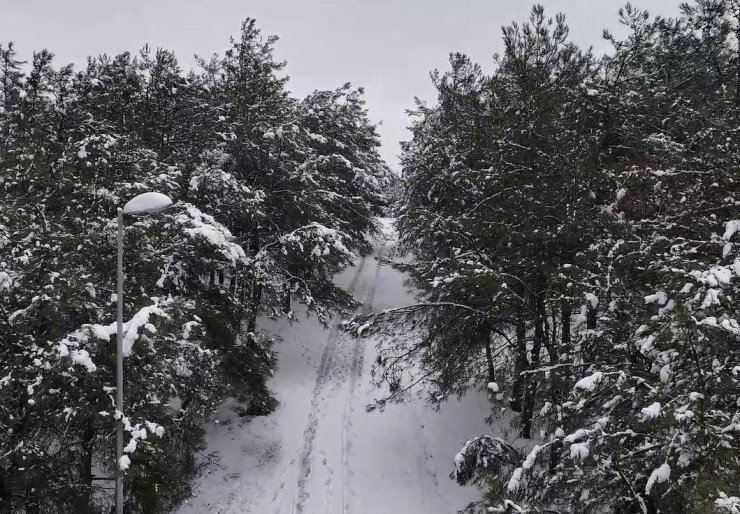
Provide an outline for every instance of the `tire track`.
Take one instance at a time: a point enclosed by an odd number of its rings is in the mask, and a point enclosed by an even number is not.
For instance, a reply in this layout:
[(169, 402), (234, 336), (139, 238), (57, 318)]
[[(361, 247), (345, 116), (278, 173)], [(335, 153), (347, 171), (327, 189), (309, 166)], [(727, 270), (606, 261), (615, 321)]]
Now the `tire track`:
[[(349, 418), (349, 413), (353, 412), (352, 404), (355, 396), (355, 391), (358, 379), (361, 377), (364, 363), (364, 355), (365, 347), (363, 341), (358, 337), (353, 341), (348, 393), (345, 402), (342, 424), (342, 438), (341, 473), (340, 477), (341, 483), (341, 491), (342, 513), (349, 512), (349, 506), (345, 497), (345, 487), (349, 490), (351, 496), (351, 489), (347, 483), (347, 479), (353, 474), (349, 465), (349, 456), (352, 448), (351, 441), (346, 436), (346, 432), (352, 424)], [(360, 308), (360, 312), (365, 315), (371, 311), (377, 287), (381, 264), (378, 259), (382, 256), (385, 247), (379, 247), (374, 257), (375, 265), (375, 270), (366, 295)]]
[[(315, 385), (312, 393), (311, 408), (303, 437), (303, 444), (299, 464), (299, 473), (297, 481), (297, 490), (293, 510), (301, 514), (310, 495), (306, 488), (307, 482), (311, 472), (314, 446), (318, 425), (320, 407), (323, 400), (322, 393), (325, 384), (329, 377), (340, 332), (336, 323), (340, 317), (335, 317), (334, 322), (325, 346), (322, 352)], [(353, 294), (358, 284), (368, 257), (362, 257), (354, 276), (347, 289), (348, 293)]]

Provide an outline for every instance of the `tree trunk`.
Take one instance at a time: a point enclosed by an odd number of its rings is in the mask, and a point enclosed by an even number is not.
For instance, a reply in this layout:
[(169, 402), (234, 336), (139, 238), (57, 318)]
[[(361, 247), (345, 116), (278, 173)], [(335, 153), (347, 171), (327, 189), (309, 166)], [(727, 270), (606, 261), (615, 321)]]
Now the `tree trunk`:
[(291, 289), (289, 283), (286, 283), (284, 287), (283, 296), (283, 304), (282, 308), (284, 313), (289, 313), (291, 309)]
[(236, 291), (237, 284), (238, 268), (238, 262), (237, 262), (234, 267), (229, 285), (229, 291), (231, 295), (235, 295)]
[[(538, 381), (538, 377), (537, 373), (528, 373), (525, 378), (525, 383), (522, 413), (522, 438), (531, 439), (532, 424), (536, 400)], [(540, 352), (545, 338), (544, 329), (544, 318), (545, 314), (541, 299), (535, 299), (534, 337), (528, 370), (535, 370), (539, 368), (540, 360)]]
[[(560, 315), (561, 327), (561, 336), (559, 352), (559, 361), (567, 361), (570, 352), (571, 340), (571, 314), (572, 310), (570, 304), (564, 300), (561, 303)], [(556, 368), (551, 371), (551, 398), (555, 409), (560, 409), (567, 395), (566, 386), (566, 380), (564, 380), (562, 371)], [(550, 454), (548, 467), (549, 472), (553, 473), (560, 462), (563, 447), (563, 443), (555, 441), (550, 448)]]
[[(592, 305), (589, 301), (587, 307), (586, 324), (588, 330), (596, 330), (597, 324), (597, 319), (598, 307)], [(587, 362), (592, 362), (595, 355), (595, 350), (594, 346), (596, 340), (593, 336), (586, 339), (589, 346), (584, 349), (584, 360)]]
[(75, 512), (82, 514), (92, 514), (94, 510), (91, 503), (92, 497), (92, 465), (94, 449), (93, 444), (95, 433), (94, 427), (92, 423), (88, 421), (85, 427), (82, 439), (82, 449), (81, 460), (79, 464), (79, 471), (81, 491), (75, 502)]
[[(248, 332), (254, 332), (256, 328), (256, 319), (262, 296), (262, 286), (258, 281), (253, 281), (252, 288), (250, 295), (248, 318), (247, 327)], [(256, 255), (260, 250), (260, 237), (259, 230), (255, 228), (255, 229), (250, 240), (250, 249), (252, 256)]]
[(41, 514), (40, 504), (38, 500), (38, 493), (39, 495), (38, 485), (35, 480), (30, 480), (32, 481), (27, 481), (26, 486), (25, 510), (25, 514)]
[(646, 502), (647, 514), (658, 514), (658, 510), (655, 499), (651, 496), (647, 496), (646, 498)]
[[(551, 354), (551, 364), (555, 365), (568, 359), (571, 347), (571, 306), (567, 301), (563, 300), (560, 307), (560, 320), (561, 330), (559, 347), (556, 347), (554, 354)], [(552, 388), (551, 386), (551, 397), (555, 406), (562, 405), (566, 395), (566, 382), (563, 378), (563, 372), (561, 368), (556, 368), (551, 371)]]
[(495, 382), (495, 367), (493, 359), (491, 344), (491, 336), (490, 331), (487, 329), (482, 331), (480, 335), (483, 341), (484, 341), (486, 358), (488, 375), (488, 382)]
[(520, 305), (516, 313), (516, 346), (514, 349), (515, 355), (513, 384), (510, 402), (510, 408), (516, 412), (522, 412), (522, 399), (524, 392), (524, 377), (521, 373), (527, 369), (528, 363), (526, 352), (526, 328), (523, 309)]
[(552, 443), (550, 447), (550, 452), (548, 466), (548, 471), (553, 474), (561, 461), (562, 452), (564, 444), (558, 440)]
[(565, 299), (561, 304), (561, 325), (562, 329), (561, 338), (561, 358), (567, 359), (571, 349), (571, 315), (572, 311), (571, 306)]
[(594, 306), (589, 302), (587, 308), (587, 319), (586, 317), (587, 325), (587, 329), (591, 330), (595, 330), (597, 325), (597, 318), (598, 308)]
[[(736, 12), (736, 20), (737, 28), (735, 29), (736, 43), (736, 76), (735, 99), (735, 107), (736, 109), (740, 108), (740, 17)], [(736, 115), (738, 114), (736, 111)]]
[(12, 488), (9, 475), (4, 471), (2, 475), (0, 475), (0, 514), (11, 514), (12, 510)]

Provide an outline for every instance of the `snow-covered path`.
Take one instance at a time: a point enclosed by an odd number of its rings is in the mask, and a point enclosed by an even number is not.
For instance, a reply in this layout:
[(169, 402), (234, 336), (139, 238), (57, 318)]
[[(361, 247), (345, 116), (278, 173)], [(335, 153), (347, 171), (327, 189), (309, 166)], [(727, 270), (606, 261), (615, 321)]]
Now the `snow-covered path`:
[[(365, 405), (381, 394), (368, 380), (375, 353), (372, 340), (356, 340), (335, 328), (324, 330), (314, 317), (296, 323), (261, 321), (261, 328), (279, 335), (279, 369), (270, 384), (282, 405), (271, 415), (246, 421), (235, 413), (232, 404), (224, 404), (207, 430), (205, 453), (215, 457), (205, 474), (196, 481), (194, 497), (177, 511), (181, 514), (210, 513), (307, 514), (370, 514), (393, 513), (448, 514), (456, 512), (476, 497), (477, 490), (461, 487), (448, 477), (455, 454), (467, 439), (490, 431), (484, 422), (490, 408), (484, 394), (470, 394), (461, 401), (447, 402), (438, 413), (426, 407), (419, 399), (403, 405), (388, 405), (384, 412), (366, 412)], [(336, 278), (339, 285), (352, 291), (364, 304), (363, 309), (381, 309), (413, 303), (413, 296), (404, 289), (402, 274), (368, 256)], [(386, 246), (378, 245), (376, 256), (387, 250)]]

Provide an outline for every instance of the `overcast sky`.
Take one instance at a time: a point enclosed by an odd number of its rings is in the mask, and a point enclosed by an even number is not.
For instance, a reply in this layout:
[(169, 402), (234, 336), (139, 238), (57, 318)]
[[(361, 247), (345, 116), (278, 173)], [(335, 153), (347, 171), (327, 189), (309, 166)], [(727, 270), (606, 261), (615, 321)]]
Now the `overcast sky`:
[[(227, 49), (229, 35), (237, 35), (243, 18), (254, 17), (264, 33), (281, 36), (276, 48), (277, 57), (288, 61), (291, 90), (300, 97), (316, 89), (333, 88), (347, 82), (365, 88), (371, 119), (382, 123), (379, 130), (383, 140), (382, 154), (392, 166), (397, 167), (398, 141), (408, 139), (406, 109), (413, 106), (414, 95), (431, 101), (435, 96), (427, 73), (434, 68), (445, 69), (450, 51), (462, 51), (490, 70), (491, 55), (501, 50), (500, 27), (506, 23), (525, 20), (533, 2), (517, 0), (137, 0), (0, 0), (0, 42), (13, 41), (22, 58), (29, 58), (33, 50), (47, 48), (57, 56), (57, 64), (84, 63), (88, 55), (137, 50), (146, 43), (174, 50), (184, 67), (192, 67), (194, 54), (206, 56)], [(570, 26), (572, 39), (582, 46), (592, 46), (598, 55), (609, 49), (601, 37), (602, 29), (608, 28), (619, 34), (616, 13), (625, 0), (543, 0), (548, 14), (565, 13)], [(680, 0), (633, 0), (633, 4), (647, 9), (653, 14), (676, 15)]]

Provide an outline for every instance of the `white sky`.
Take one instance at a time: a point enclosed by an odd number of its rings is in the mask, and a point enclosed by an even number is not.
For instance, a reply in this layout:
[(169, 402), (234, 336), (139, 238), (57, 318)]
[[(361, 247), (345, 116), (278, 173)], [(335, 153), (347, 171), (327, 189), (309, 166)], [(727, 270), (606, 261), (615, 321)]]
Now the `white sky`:
[[(57, 56), (57, 64), (84, 63), (87, 55), (137, 50), (147, 43), (154, 48), (161, 46), (174, 51), (185, 68), (193, 64), (193, 53), (205, 56), (227, 49), (229, 35), (238, 35), (241, 19), (254, 17), (263, 33), (281, 36), (276, 48), (277, 58), (288, 60), (289, 88), (301, 97), (315, 89), (331, 89), (347, 82), (365, 88), (371, 119), (382, 123), (379, 130), (383, 140), (382, 154), (392, 167), (397, 167), (398, 142), (408, 138), (406, 109), (413, 106), (413, 96), (432, 101), (434, 93), (428, 74), (433, 68), (446, 69), (448, 53), (462, 51), (489, 70), (493, 53), (501, 51), (500, 27), (512, 21), (525, 21), (533, 2), (513, 0), (101, 0), (0, 0), (0, 42), (13, 41), (20, 55), (27, 59), (35, 49), (47, 48)], [(573, 40), (582, 46), (593, 46), (598, 55), (609, 49), (600, 36), (604, 27), (619, 33), (616, 13), (625, 0), (543, 0), (547, 14), (565, 12)], [(679, 0), (634, 0), (633, 4), (665, 17), (678, 13)]]

